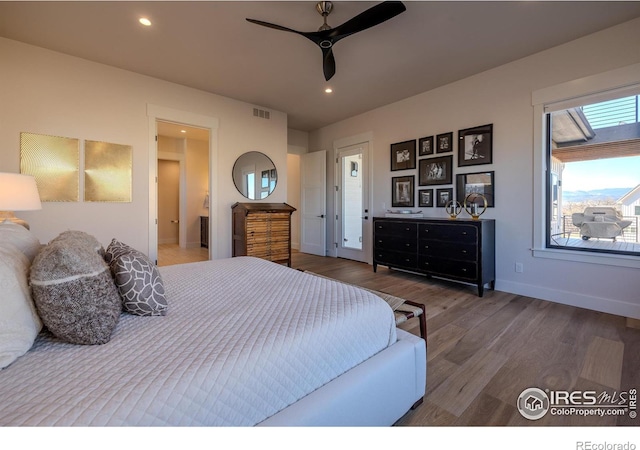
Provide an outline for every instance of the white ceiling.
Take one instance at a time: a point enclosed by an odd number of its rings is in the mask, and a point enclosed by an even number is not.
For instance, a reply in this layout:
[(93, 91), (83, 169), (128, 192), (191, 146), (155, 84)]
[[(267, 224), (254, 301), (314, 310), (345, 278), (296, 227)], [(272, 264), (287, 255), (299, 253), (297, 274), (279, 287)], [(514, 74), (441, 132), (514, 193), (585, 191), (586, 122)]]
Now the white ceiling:
[[(244, 101), (265, 108), (288, 113), (290, 128), (309, 131), (380, 106), (409, 97), (640, 16), (640, 1), (574, 1), (462, 2), (405, 1), (407, 11), (384, 23), (341, 40), (334, 48), (337, 72), (328, 83), (323, 78), (321, 52), (316, 45), (301, 36), (251, 24), (245, 18), (257, 19), (301, 31), (316, 31), (323, 19), (315, 10), (315, 2), (228, 1), (58, 2), (0, 2), (0, 36), (24, 42)], [(327, 22), (336, 27), (378, 2), (336, 1)], [(140, 16), (148, 16), (154, 24), (144, 28), (137, 21)], [(323, 92), (329, 85), (335, 91), (329, 95)], [(629, 46), (638, 49), (638, 42), (629, 42)]]

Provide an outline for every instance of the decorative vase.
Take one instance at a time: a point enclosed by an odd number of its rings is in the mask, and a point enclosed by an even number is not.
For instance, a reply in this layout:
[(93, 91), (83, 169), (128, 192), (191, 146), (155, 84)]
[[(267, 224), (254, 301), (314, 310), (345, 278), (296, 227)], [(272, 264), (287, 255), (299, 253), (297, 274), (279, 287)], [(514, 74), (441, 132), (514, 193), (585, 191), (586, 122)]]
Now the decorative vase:
[(471, 193), (465, 198), (464, 203), (464, 210), (471, 216), (473, 220), (479, 220), (479, 217), (486, 211), (488, 203), (486, 198), (484, 195), (477, 193)]

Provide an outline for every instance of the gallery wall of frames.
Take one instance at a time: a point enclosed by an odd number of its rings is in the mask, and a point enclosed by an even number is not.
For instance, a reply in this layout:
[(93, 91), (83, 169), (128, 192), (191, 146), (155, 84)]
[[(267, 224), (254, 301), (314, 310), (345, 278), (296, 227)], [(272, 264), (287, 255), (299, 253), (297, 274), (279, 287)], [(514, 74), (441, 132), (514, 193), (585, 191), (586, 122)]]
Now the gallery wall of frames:
[(447, 207), (450, 202), (464, 204), (465, 199), (472, 194), (481, 194), (486, 201), (486, 207), (495, 207), (495, 171), (481, 171), (474, 166), (489, 165), (493, 163), (493, 123), (480, 126), (458, 130), (456, 140), (453, 131), (436, 134), (391, 144), (390, 148), (391, 172), (400, 172), (392, 178), (392, 207), (405, 211), (409, 208)]

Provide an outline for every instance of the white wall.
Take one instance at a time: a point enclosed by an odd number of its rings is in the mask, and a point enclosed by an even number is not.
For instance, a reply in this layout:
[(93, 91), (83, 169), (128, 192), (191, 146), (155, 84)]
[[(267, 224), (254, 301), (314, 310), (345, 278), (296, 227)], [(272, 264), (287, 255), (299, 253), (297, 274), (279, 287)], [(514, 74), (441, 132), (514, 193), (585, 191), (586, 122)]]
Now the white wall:
[(47, 242), (62, 231), (69, 229), (83, 230), (96, 236), (101, 243), (108, 244), (113, 236), (148, 254), (149, 249), (149, 191), (150, 155), (148, 105), (155, 105), (219, 119), (217, 157), (212, 163), (217, 169), (212, 175), (218, 195), (215, 227), (220, 240), (217, 257), (231, 256), (231, 220), (230, 207), (234, 202), (246, 200), (235, 189), (231, 175), (233, 164), (238, 156), (248, 151), (261, 151), (272, 159), (281, 175), (278, 181), (278, 187), (268, 202), (285, 202), (287, 193), (286, 167), (287, 161), (287, 119), (284, 113), (272, 111), (270, 120), (253, 117), (253, 105), (43, 49), (0, 37), (0, 100), (0, 171), (20, 172), (19, 135), (20, 131), (132, 145), (133, 149), (133, 201), (129, 203), (45, 203), (41, 211), (20, 213), (30, 224), (32, 230), (42, 242)]
[[(333, 141), (369, 132), (373, 135), (372, 156), (374, 160), (372, 210), (374, 215), (382, 215), (391, 203), (391, 176), (417, 174), (417, 171), (390, 172), (389, 163), (390, 144), (451, 131), (457, 141), (457, 130), (493, 123), (493, 164), (458, 168), (454, 158), (454, 174), (491, 170), (495, 171), (496, 207), (488, 210), (482, 217), (496, 219), (496, 251), (497, 289), (618, 314), (640, 319), (640, 279), (637, 269), (536, 258), (532, 256), (533, 228), (533, 111), (531, 95), (534, 90), (637, 63), (640, 59), (637, 42), (640, 42), (640, 18), (626, 23), (451, 84), (351, 118), (310, 133), (309, 151), (333, 149)], [(426, 208), (427, 215), (435, 217), (447, 217), (442, 208)], [(523, 262), (524, 273), (514, 273), (514, 262)], [(334, 186), (333, 175), (329, 170), (327, 186)], [(328, 241), (333, 242), (333, 228), (327, 228)]]

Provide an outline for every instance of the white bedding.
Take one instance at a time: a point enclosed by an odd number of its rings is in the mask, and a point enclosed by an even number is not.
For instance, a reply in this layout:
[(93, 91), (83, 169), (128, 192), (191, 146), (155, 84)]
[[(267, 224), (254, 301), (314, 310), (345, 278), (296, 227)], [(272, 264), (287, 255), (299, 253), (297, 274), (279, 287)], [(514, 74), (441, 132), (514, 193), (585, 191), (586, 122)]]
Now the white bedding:
[(212, 425), (229, 426), (257, 424), (397, 341), (393, 311), (383, 300), (366, 291), (251, 257), (229, 259), (161, 268), (169, 305), (169, 313), (163, 317), (142, 317), (123, 314), (109, 343), (97, 346), (65, 344), (45, 333), (41, 334), (31, 351), (0, 372), (0, 425), (97, 425), (101, 426), (146, 425)]

